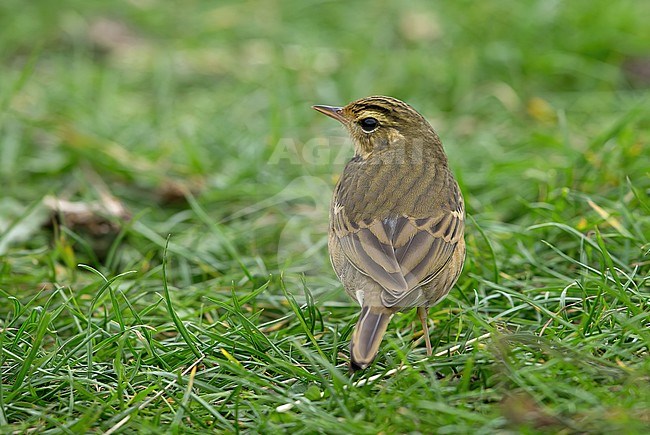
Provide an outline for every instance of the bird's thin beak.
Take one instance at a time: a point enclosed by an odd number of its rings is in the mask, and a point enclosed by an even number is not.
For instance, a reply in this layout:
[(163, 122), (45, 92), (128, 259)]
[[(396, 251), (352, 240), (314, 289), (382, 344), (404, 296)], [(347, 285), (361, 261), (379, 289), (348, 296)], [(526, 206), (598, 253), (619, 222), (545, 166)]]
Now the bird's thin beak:
[(326, 115), (343, 123), (346, 122), (345, 118), (342, 113), (342, 107), (329, 106), (325, 105), (313, 105), (312, 108)]

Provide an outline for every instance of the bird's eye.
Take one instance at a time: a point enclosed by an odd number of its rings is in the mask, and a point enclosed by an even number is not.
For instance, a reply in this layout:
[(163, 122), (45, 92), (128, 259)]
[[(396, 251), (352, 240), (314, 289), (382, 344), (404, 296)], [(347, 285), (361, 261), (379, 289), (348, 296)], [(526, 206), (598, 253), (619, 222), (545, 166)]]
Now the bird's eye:
[(375, 118), (369, 117), (361, 120), (360, 123), (362, 130), (367, 133), (370, 133), (377, 129), (379, 125), (378, 121)]

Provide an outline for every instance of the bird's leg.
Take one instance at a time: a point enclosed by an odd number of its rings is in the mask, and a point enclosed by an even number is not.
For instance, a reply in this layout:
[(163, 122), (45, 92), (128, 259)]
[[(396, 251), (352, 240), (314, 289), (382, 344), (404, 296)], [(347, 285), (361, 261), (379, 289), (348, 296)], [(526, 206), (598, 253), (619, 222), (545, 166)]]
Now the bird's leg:
[(427, 356), (432, 356), (432, 348), (429, 335), (428, 325), (427, 320), (428, 322), (428, 307), (421, 306), (417, 308), (417, 312), (422, 325), (426, 346), (427, 352)]

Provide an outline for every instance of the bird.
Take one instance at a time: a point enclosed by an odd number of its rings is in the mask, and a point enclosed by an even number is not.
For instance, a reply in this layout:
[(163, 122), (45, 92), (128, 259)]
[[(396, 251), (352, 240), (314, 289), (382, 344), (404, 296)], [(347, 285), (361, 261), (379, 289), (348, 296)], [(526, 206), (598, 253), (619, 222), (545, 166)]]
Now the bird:
[(433, 355), (427, 322), (429, 309), (446, 297), (460, 275), (465, 259), (465, 243), (464, 239), (465, 209), (463, 196), (451, 170), (439, 136), (423, 116), (403, 101), (388, 96), (369, 96), (342, 106), (313, 105), (312, 108), (340, 122), (348, 130), (354, 145), (354, 154), (345, 167), (336, 185), (330, 205), (328, 239), (329, 256), (334, 270), (348, 295), (360, 305), (361, 311), (351, 336), (349, 368), (352, 373), (367, 368), (375, 358), (391, 319), (396, 312), (416, 308), (422, 327), (428, 356)]

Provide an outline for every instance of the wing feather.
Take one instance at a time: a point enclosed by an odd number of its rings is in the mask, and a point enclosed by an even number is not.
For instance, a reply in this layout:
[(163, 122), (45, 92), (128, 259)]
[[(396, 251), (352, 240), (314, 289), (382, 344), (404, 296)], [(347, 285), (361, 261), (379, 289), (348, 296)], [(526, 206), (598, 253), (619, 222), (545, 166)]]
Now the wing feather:
[(357, 270), (375, 280), (383, 289), (382, 300), (387, 307), (396, 306), (406, 299), (413, 290), (435, 278), (450, 260), (459, 241), (462, 237), (464, 225), (462, 202), (459, 202), (458, 210), (450, 211), (440, 210), (438, 214), (429, 218), (417, 219), (406, 216), (357, 222), (348, 222), (343, 209), (334, 216), (333, 223), (334, 234), (340, 241), (344, 254)]

